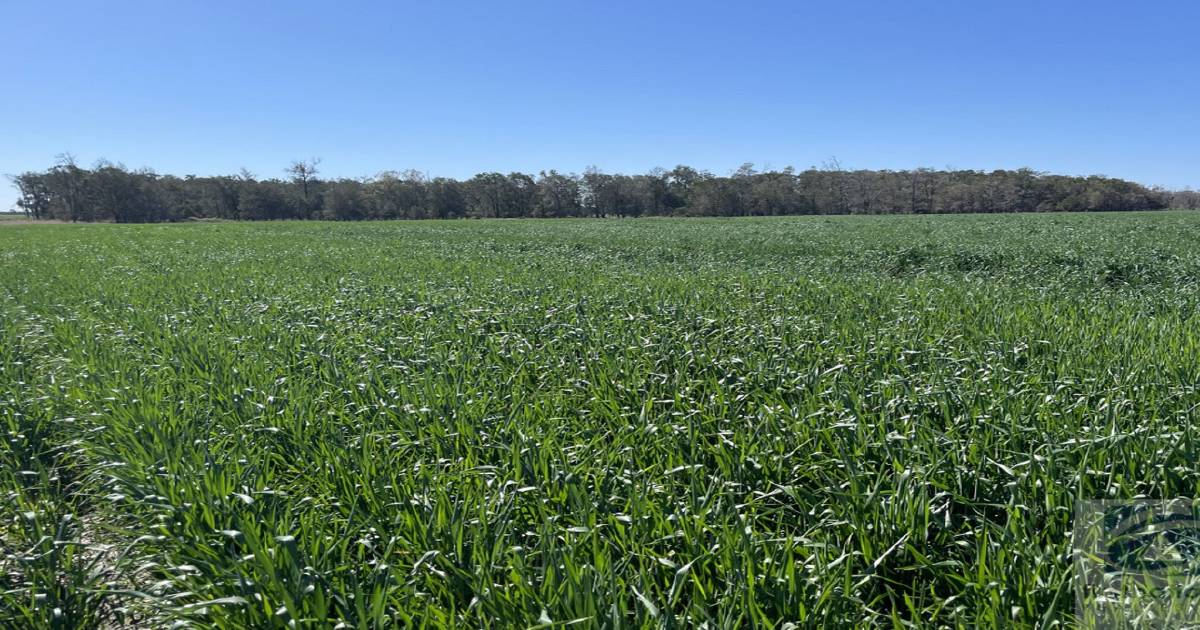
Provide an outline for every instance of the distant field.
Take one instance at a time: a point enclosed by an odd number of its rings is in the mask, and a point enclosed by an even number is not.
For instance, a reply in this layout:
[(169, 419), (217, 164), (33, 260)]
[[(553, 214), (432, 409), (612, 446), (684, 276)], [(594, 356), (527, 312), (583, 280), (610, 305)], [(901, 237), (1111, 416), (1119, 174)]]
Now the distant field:
[(1200, 213), (1141, 214), (810, 217), (759, 219), (480, 221), (379, 223), (233, 223), (136, 226), (14, 225), (0, 231), (0, 618), (5, 627), (164, 627), (176, 621), (217, 628), (392, 626), (523, 627), (574, 622), (580, 627), (997, 626), (1069, 623), (1075, 610), (1069, 537), (1076, 499), (1200, 495), (1200, 390)]

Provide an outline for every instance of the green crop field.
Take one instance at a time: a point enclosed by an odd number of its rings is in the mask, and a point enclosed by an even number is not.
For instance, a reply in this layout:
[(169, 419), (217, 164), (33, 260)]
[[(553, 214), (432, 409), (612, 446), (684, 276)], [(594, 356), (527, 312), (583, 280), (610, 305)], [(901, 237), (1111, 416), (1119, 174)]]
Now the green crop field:
[(1077, 500), (1200, 496), (1200, 282), (1200, 214), (1154, 214), (811, 217), (760, 219), (494, 221), (120, 225), (12, 225), (0, 228), (0, 624), (4, 627), (477, 627), (762, 627), (1075, 625), (1071, 530)]

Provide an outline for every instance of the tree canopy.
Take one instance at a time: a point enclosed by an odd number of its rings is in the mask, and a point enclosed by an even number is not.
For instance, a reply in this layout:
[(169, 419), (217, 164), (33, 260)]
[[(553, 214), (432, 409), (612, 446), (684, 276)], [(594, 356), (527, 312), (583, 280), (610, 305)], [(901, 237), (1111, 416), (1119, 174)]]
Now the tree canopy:
[(491, 218), (541, 217), (746, 216), (825, 214), (960, 213), (1151, 210), (1172, 207), (1200, 209), (1200, 192), (1155, 190), (1130, 181), (1101, 176), (1079, 177), (1047, 174), (1029, 169), (991, 171), (914, 169), (908, 170), (845, 170), (835, 161), (820, 168), (758, 171), (749, 163), (724, 177), (682, 165), (635, 175), (610, 174), (593, 167), (580, 174), (544, 171), (537, 174), (488, 172), (463, 180), (428, 176), (420, 171), (387, 171), (366, 179), (319, 179), (318, 159), (294, 162), (284, 171), (286, 178), (259, 178), (244, 170), (236, 175), (209, 177), (161, 175), (149, 170), (133, 170), (105, 161), (84, 169), (67, 155), (46, 171), (32, 171), (11, 177), (19, 193), (18, 208), (32, 218), (70, 221), (161, 222), (200, 218), (240, 220), (321, 219), (333, 220)]

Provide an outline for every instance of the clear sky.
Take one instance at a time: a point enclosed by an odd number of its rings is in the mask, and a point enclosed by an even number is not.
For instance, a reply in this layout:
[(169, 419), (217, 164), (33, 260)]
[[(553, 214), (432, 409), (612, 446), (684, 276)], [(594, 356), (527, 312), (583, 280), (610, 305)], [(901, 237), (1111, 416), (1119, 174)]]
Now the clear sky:
[[(1029, 167), (1067, 174), (1104, 174), (1172, 187), (1200, 186), (1200, 2), (950, 2), (671, 2), (557, 1), (458, 2), (60, 1), (8, 0), (0, 13), (0, 174), (46, 168), (65, 150), (87, 165), (100, 158), (177, 174), (233, 173), (243, 166), (262, 177), (279, 177), (290, 160), (319, 156), (324, 176), (356, 176), (414, 167), (434, 175), (466, 177), (483, 170), (581, 170), (593, 164), (607, 171), (636, 172), (683, 163), (725, 174), (745, 161), (764, 167), (819, 165), (833, 156), (848, 168), (956, 167), (981, 169)], [(16, 192), (0, 186), (0, 209), (10, 207)]]

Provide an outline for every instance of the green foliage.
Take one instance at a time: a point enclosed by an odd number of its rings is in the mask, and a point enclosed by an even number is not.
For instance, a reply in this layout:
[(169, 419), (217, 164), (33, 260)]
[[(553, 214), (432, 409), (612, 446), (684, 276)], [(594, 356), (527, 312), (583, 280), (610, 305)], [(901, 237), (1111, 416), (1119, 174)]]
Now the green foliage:
[(905, 171), (842, 170), (836, 161), (822, 169), (757, 172), (749, 163), (725, 178), (684, 166), (637, 175), (605, 174), (592, 166), (581, 175), (542, 171), (537, 177), (522, 173), (483, 172), (465, 181), (429, 177), (419, 171), (383, 172), (369, 179), (319, 180), (316, 160), (294, 163), (286, 170), (291, 180), (259, 179), (244, 171), (239, 176), (193, 177), (160, 176), (150, 171), (130, 171), (103, 161), (91, 170), (78, 167), (70, 156), (63, 156), (59, 164), (44, 172), (27, 172), (11, 178), (20, 195), (17, 204), (30, 218), (112, 222), (166, 222), (204, 218), (251, 220), (312, 219), (344, 220), (391, 219), (626, 217), (682, 215), (687, 216), (769, 216), (827, 214), (896, 214), (1127, 211), (1196, 207), (1195, 193), (1184, 191), (1173, 193), (1114, 178), (1049, 175), (1026, 169), (1011, 171), (938, 171), (925, 168)]
[(1200, 307), (1200, 218), (1186, 213), (706, 220), (211, 224), (143, 226), (11, 225), (0, 229), (0, 621), (3, 627), (518, 627), (997, 627), (1072, 624), (1071, 511), (1076, 499), (1193, 496), (1198, 492), (1200, 342), (1194, 317)]

